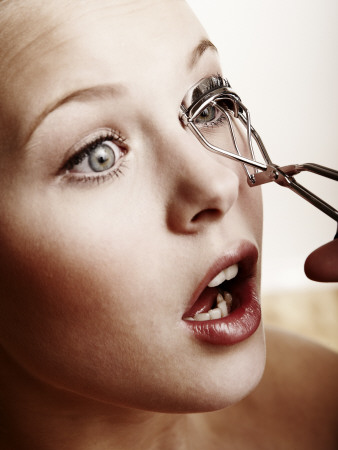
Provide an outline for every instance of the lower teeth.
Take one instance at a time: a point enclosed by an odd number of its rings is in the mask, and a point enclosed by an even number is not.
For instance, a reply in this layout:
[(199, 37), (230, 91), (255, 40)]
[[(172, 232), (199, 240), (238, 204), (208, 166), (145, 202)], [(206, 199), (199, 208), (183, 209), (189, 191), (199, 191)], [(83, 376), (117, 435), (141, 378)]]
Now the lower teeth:
[(205, 313), (198, 313), (193, 316), (195, 317), (188, 317), (184, 320), (197, 321), (205, 321), (219, 319), (228, 316), (231, 310), (232, 302), (232, 295), (228, 292), (224, 292), (223, 294), (219, 293), (217, 296), (217, 307), (214, 308)]

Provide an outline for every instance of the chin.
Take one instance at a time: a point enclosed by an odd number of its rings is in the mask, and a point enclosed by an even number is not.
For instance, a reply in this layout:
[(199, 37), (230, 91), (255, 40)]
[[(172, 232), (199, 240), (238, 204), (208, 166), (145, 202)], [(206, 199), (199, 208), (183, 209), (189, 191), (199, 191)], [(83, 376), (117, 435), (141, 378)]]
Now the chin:
[[(228, 407), (237, 403), (247, 396), (256, 388), (260, 381), (264, 372), (266, 358), (264, 332), (261, 324), (255, 334), (245, 341), (231, 347), (231, 351), (226, 354), (219, 362), (213, 365), (208, 375), (199, 389), (198, 395), (195, 395), (189, 412), (206, 412), (219, 410)], [(215, 357), (218, 349), (214, 349)]]
[(227, 348), (205, 344), (202, 344), (204, 356), (199, 351), (199, 357), (192, 358), (185, 367), (177, 367), (172, 377), (168, 375), (168, 380), (162, 380), (156, 387), (148, 386), (143, 390), (143, 394), (135, 406), (140, 409), (165, 413), (197, 413), (214, 411), (226, 408), (237, 403), (252, 392), (259, 383), (263, 375), (265, 364), (265, 344), (263, 326), (260, 325), (255, 334), (245, 341)]

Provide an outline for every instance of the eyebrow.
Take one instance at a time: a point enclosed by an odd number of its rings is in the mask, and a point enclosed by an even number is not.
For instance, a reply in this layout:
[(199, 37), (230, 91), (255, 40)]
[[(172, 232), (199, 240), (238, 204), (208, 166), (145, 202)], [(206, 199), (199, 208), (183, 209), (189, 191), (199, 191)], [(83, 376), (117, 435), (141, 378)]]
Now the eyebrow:
[(74, 101), (84, 102), (85, 101), (96, 100), (100, 98), (106, 99), (108, 95), (110, 97), (115, 97), (121, 95), (125, 89), (119, 84), (101, 84), (86, 88), (77, 90), (65, 95), (60, 99), (53, 102), (46, 107), (35, 119), (33, 123), (30, 128), (29, 132), (25, 140), (26, 144), (30, 139), (34, 132), (47, 116), (60, 107), (65, 104)]
[(208, 39), (202, 39), (193, 51), (188, 65), (189, 69), (193, 68), (204, 53), (206, 50), (211, 49), (217, 52), (217, 49), (215, 45)]

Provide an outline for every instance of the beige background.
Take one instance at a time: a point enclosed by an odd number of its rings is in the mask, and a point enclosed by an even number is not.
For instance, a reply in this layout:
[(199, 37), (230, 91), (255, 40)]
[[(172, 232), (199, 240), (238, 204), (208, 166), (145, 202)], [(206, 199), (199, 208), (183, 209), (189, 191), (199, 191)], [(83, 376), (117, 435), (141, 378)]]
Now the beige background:
[[(225, 75), (251, 112), (253, 124), (261, 135), (273, 161), (281, 165), (294, 162), (315, 162), (338, 169), (338, 26), (338, 0), (208, 0), (188, 0), (219, 50)], [(265, 222), (263, 256), (263, 297), (265, 301), (265, 312), (267, 320), (312, 336), (338, 349), (337, 324), (338, 284), (329, 285), (312, 282), (305, 277), (303, 270), (304, 258), (318, 246), (333, 238), (336, 227), (335, 222), (291, 192), (274, 184), (263, 186), (265, 209)], [(300, 181), (337, 208), (338, 204), (338, 184), (310, 174), (299, 176)]]

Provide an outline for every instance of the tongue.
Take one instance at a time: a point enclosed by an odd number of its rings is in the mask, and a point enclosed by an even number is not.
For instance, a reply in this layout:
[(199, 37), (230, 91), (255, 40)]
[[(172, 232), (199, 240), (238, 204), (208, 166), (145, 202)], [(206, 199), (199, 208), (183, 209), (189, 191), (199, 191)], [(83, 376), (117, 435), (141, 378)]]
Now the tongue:
[(213, 306), (217, 296), (218, 292), (219, 292), (217, 288), (213, 287), (214, 288), (206, 287), (202, 292), (196, 301), (188, 311), (184, 314), (183, 318), (188, 317), (193, 317), (195, 314), (200, 313), (208, 312)]

